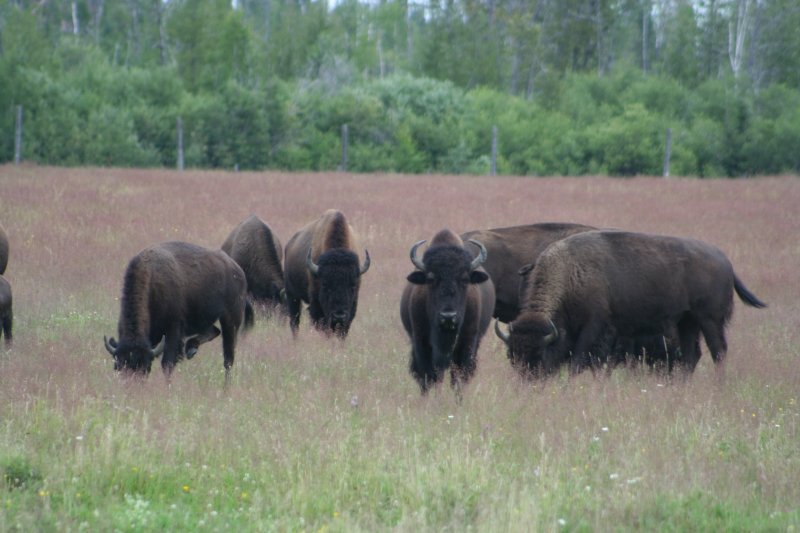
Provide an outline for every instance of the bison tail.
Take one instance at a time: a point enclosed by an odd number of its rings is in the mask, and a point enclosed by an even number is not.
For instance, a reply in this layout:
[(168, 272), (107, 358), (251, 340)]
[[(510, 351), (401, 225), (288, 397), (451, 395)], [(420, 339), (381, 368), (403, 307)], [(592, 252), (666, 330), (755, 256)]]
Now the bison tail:
[(752, 293), (751, 293), (736, 275), (734, 275), (734, 289), (741, 300), (747, 305), (758, 308), (763, 308), (767, 307), (767, 304), (761, 301)]
[(245, 302), (244, 325), (244, 330), (248, 330), (252, 328), (254, 324), (254, 310), (252, 305), (249, 299), (246, 299)]

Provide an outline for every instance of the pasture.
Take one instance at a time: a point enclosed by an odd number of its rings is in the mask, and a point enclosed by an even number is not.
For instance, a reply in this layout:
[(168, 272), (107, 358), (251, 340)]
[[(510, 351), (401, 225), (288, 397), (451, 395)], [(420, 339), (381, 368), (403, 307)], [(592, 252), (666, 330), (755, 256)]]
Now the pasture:
[[(800, 181), (795, 176), (738, 180), (478, 177), (208, 172), (0, 166), (0, 219), (12, 242), (7, 277), (14, 293), (14, 347), (0, 356), (0, 531), (454, 531), (797, 530), (800, 522)], [(724, 249), (744, 283), (770, 307), (750, 309), (737, 300), (728, 333), (729, 349), (724, 382), (716, 379), (706, 346), (695, 374), (686, 382), (669, 382), (663, 376), (621, 369), (595, 379), (589, 372), (536, 385), (521, 380), (508, 364), (503, 344), (489, 330), (478, 353), (478, 368), (459, 405), (447, 382), (423, 398), (408, 371), (409, 343), (399, 321), (399, 296), (412, 266), (407, 255), (411, 244), (445, 227), (457, 231), (546, 221), (565, 221), (698, 238)], [(343, 210), (372, 256), (372, 267), (362, 280), (358, 312), (346, 341), (328, 339), (311, 328), (306, 314), (295, 341), (285, 320), (257, 317), (255, 328), (239, 341), (229, 387), (225, 390), (220, 340), (203, 345), (195, 359), (179, 362), (168, 385), (157, 363), (147, 380), (121, 379), (102, 343), (103, 335), (115, 335), (123, 273), (129, 259), (148, 244), (179, 239), (217, 249), (234, 226), (253, 212), (268, 222), (284, 244), (296, 230), (331, 206)]]

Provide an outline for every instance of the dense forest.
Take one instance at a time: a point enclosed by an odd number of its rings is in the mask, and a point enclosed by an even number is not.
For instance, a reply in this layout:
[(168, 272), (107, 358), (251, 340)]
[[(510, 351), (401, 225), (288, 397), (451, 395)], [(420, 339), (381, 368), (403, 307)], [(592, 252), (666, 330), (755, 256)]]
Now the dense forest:
[(671, 132), (671, 174), (706, 176), (736, 176), (800, 171), (800, 4), (795, 0), (82, 0), (4, 0), (0, 8), (0, 161), (14, 160), (16, 110), (23, 108), (22, 159), (51, 165), (176, 166), (178, 120), (182, 125), (185, 165), (204, 168), (327, 170), (341, 169), (343, 126), (348, 125), (347, 169), (353, 171), (488, 173), (493, 129), (497, 128), (497, 173), (527, 175), (662, 174), (666, 132)]

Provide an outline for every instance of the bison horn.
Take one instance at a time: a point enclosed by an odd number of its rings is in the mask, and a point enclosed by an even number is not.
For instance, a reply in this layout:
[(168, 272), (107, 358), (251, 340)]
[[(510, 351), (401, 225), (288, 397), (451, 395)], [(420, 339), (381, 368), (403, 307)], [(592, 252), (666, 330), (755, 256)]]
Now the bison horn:
[(365, 249), (365, 259), (364, 263), (360, 269), (360, 271), (359, 275), (361, 275), (365, 274), (368, 270), (371, 262), (369, 254), (367, 249)]
[(105, 335), (104, 337), (104, 343), (107, 350), (112, 356), (116, 356), (117, 348), (117, 344), (113, 337), (109, 340)]
[(549, 344), (557, 340), (559, 336), (558, 330), (552, 320), (548, 320), (549, 323), (553, 331), (547, 335), (543, 339), (546, 344)]
[(478, 241), (469, 238), (469, 241), (478, 247), (480, 251), (478, 255), (472, 262), (470, 266), (471, 271), (476, 269), (484, 263), (487, 257), (487, 251), (485, 247)]
[[(507, 345), (509, 344), (510, 337), (508, 333), (503, 332), (500, 326), (500, 322), (497, 318), (495, 321), (495, 327), (494, 327), (496, 335)], [(509, 328), (510, 330), (510, 325)]]
[(313, 275), (317, 275), (319, 271), (319, 266), (315, 263), (314, 262), (311, 257), (312, 256), (312, 252), (311, 248), (309, 248), (306, 260), (306, 265)]
[(426, 242), (426, 240), (420, 240), (413, 245), (410, 251), (410, 258), (415, 267), (425, 272), (425, 267), (423, 263), (416, 256), (416, 252), (419, 246)]
[(165, 335), (164, 337), (163, 335), (161, 340), (152, 351), (153, 358), (158, 357), (162, 354), (164, 350), (165, 340)]

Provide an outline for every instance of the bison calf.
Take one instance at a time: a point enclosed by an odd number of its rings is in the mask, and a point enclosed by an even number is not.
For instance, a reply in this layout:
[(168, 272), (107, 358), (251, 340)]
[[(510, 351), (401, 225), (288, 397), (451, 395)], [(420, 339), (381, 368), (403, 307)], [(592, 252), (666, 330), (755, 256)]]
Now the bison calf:
[(0, 328), (5, 339), (5, 344), (8, 349), (12, 344), (12, 330), (13, 320), (11, 287), (8, 281), (0, 274)]
[[(214, 339), (221, 331), (226, 379), (234, 360), (234, 350), (237, 333), (244, 322), (245, 327), (252, 325), (253, 311), (246, 298), (246, 283), (244, 273), (234, 260), (220, 250), (210, 250), (185, 242), (167, 242), (144, 249), (129, 262), (124, 278), (118, 327), (119, 342), (113, 338), (104, 340), (106, 348), (113, 357), (115, 370), (149, 374), (153, 359), (162, 354), (161, 366), (168, 377), (176, 364), (184, 355), (191, 358), (201, 343)], [(214, 325), (218, 321), (220, 330)]]
[(553, 373), (563, 364), (570, 362), (573, 373), (587, 366), (604, 362), (608, 348), (602, 342), (616, 335), (627, 339), (662, 335), (668, 343), (669, 366), (678, 365), (687, 373), (692, 372), (700, 356), (698, 337), (702, 333), (715, 364), (721, 364), (727, 352), (725, 329), (733, 311), (733, 294), (734, 290), (745, 304), (755, 307), (766, 307), (739, 280), (726, 256), (714, 246), (697, 240), (617, 231), (593, 231), (574, 235), (553, 244), (542, 253), (531, 273), (527, 291), (522, 297), (520, 315), (510, 324), (507, 336), (497, 327), (496, 332), (507, 343), (511, 362), (523, 373), (536, 375)]
[(488, 275), (480, 267), (486, 261), (487, 253), (485, 247), (477, 241), (471, 241), (480, 251), (474, 259), (465, 247), (463, 241), (449, 230), (441, 230), (432, 240), (421, 261), (416, 257), (416, 250), (426, 241), (420, 241), (413, 245), (410, 252), (411, 261), (418, 269), (407, 276), (408, 283), (402, 294), (400, 309), (402, 323), (412, 342), (410, 370), (424, 395), (431, 385), (441, 381), (446, 370), (451, 369), (451, 384), (460, 395), (460, 383), (469, 381), (476, 368), (476, 356), (480, 342), (491, 320), (495, 300), (494, 287)]

